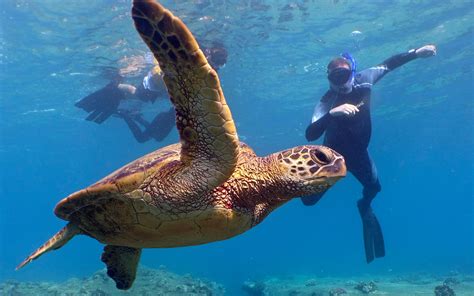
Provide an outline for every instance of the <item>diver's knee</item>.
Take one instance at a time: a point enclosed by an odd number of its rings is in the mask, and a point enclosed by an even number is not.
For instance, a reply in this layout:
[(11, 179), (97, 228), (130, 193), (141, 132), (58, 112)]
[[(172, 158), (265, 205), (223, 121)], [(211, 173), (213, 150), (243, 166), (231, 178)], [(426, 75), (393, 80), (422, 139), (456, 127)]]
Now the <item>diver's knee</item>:
[(366, 199), (372, 200), (381, 190), (381, 186), (378, 180), (374, 183), (363, 187), (363, 198)]
[(142, 144), (148, 141), (149, 139), (149, 137), (143, 136), (136, 136), (136, 139), (138, 143)]

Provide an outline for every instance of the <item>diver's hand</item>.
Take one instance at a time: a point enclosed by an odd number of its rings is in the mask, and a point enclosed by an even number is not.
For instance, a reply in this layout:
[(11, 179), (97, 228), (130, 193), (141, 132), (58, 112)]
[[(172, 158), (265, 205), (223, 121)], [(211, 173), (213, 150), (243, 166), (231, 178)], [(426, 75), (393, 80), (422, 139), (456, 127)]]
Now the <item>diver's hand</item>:
[(332, 116), (336, 117), (341, 116), (345, 116), (349, 117), (353, 116), (359, 112), (359, 110), (357, 106), (350, 104), (346, 103), (346, 104), (341, 105), (330, 110), (329, 113)]
[(435, 45), (426, 45), (424, 46), (419, 48), (415, 50), (415, 53), (417, 57), (421, 58), (425, 58), (433, 56), (435, 56), (437, 50)]
[(136, 91), (136, 87), (132, 86), (134, 85), (126, 84), (118, 84), (117, 87), (120, 91), (121, 90), (124, 94), (135, 95)]

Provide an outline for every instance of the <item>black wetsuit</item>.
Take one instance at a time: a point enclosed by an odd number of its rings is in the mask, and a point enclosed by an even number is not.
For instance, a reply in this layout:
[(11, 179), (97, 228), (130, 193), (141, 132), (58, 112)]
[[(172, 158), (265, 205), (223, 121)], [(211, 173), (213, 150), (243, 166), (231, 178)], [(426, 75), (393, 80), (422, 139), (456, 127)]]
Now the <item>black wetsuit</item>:
[[(351, 92), (346, 94), (338, 93), (331, 89), (326, 92), (315, 109), (311, 124), (306, 128), (306, 137), (308, 141), (313, 141), (319, 139), (325, 131), (324, 145), (332, 148), (343, 155), (346, 161), (347, 168), (359, 181), (364, 186), (363, 193), (363, 198), (370, 202), (381, 189), (375, 165), (370, 156), (367, 149), (370, 140), (371, 134), (370, 99), (371, 91), (372, 86), (382, 78), (388, 72), (416, 58), (415, 50), (393, 56), (377, 66), (356, 73)], [(346, 103), (359, 105), (359, 112), (351, 117), (342, 116), (334, 117), (328, 113), (330, 110)], [(313, 205), (322, 197), (323, 193), (316, 195), (302, 198), (304, 205)]]
[[(132, 133), (135, 138), (139, 143), (143, 143), (151, 139), (154, 139), (159, 142), (163, 140), (170, 132), (175, 125), (175, 111), (172, 106), (168, 111), (162, 112), (157, 115), (151, 122), (147, 122), (142, 116), (141, 114), (133, 117), (127, 114), (123, 114), (122, 116), (127, 124)], [(143, 126), (143, 130), (139, 125), (139, 124)]]
[[(160, 112), (150, 123), (140, 114), (133, 116), (125, 112), (121, 114), (122, 117), (125, 121), (136, 140), (140, 143), (144, 143), (151, 139), (154, 139), (159, 142), (163, 140), (170, 132), (175, 125), (175, 112), (172, 106), (168, 111)], [(136, 90), (135, 97), (142, 101), (154, 103), (159, 98), (167, 98), (166, 89), (156, 91), (148, 89), (141, 83)]]

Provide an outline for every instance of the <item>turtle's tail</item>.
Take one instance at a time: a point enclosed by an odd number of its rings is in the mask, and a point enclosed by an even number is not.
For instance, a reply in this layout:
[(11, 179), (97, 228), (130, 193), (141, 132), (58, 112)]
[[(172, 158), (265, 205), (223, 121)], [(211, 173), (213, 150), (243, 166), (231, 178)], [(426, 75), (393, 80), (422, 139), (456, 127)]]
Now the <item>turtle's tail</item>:
[(81, 231), (76, 225), (72, 223), (68, 223), (67, 225), (58, 232), (40, 247), (29, 256), (21, 263), (15, 268), (18, 270), (39, 257), (43, 254), (49, 251), (58, 249), (64, 245), (77, 234), (81, 233)]

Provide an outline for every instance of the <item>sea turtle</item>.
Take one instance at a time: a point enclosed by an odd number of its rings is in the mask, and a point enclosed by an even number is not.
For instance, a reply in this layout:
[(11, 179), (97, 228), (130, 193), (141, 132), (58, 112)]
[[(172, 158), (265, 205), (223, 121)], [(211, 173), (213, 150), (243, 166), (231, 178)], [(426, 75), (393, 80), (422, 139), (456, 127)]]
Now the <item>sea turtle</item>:
[(118, 289), (129, 289), (133, 283), (142, 248), (161, 248), (196, 245), (226, 239), (241, 234), (259, 223), (273, 210), (295, 197), (317, 193), (326, 190), (347, 173), (343, 157), (327, 147), (314, 145), (300, 146), (259, 158), (249, 146), (239, 141), (229, 108), (226, 103), (217, 74), (208, 63), (193, 36), (181, 20), (153, 0), (134, 0), (132, 14), (136, 29), (159, 62), (170, 97), (176, 111), (176, 122), (181, 142), (163, 148), (144, 156), (121, 168), (96, 183), (61, 200), (55, 208), (55, 214), (69, 223), (21, 263), (17, 270), (48, 251), (60, 248), (77, 234), (87, 235), (106, 245), (101, 259), (107, 266), (107, 273), (116, 283)]

